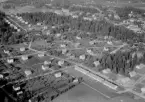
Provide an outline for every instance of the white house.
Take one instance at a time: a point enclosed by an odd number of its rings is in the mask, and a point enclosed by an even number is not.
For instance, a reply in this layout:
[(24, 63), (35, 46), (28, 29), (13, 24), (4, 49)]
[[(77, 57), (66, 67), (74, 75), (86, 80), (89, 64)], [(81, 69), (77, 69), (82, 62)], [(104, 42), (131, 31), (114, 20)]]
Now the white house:
[(64, 62), (65, 61), (61, 60), (59, 61), (58, 62), (59, 67), (60, 66), (64, 64)]
[(4, 50), (4, 53), (9, 54), (11, 52), (8, 50)]
[(20, 90), (20, 86), (13, 86), (13, 90), (17, 91)]
[(108, 67), (106, 70), (105, 68), (102, 72), (105, 74), (107, 74), (111, 72), (111, 71)]
[(77, 36), (76, 37), (77, 40), (81, 40), (81, 37)]
[(85, 55), (81, 55), (80, 54), (79, 59), (84, 60), (85, 60), (86, 56)]
[(61, 77), (62, 73), (60, 72), (54, 74), (56, 78), (57, 78)]
[(28, 56), (24, 55), (20, 58), (24, 61), (26, 61), (28, 58)]
[(26, 76), (27, 77), (31, 75), (33, 73), (29, 70), (25, 70), (24, 72)]
[(0, 76), (1, 80), (3, 77), (3, 75), (1, 73)]
[(112, 45), (113, 44), (112, 41), (108, 41), (107, 44)]
[(25, 51), (25, 47), (21, 47), (20, 50), (21, 52)]
[(51, 63), (52, 62), (46, 61), (44, 61), (44, 65), (47, 65)]
[(68, 49), (62, 49), (62, 54), (66, 54), (67, 50)]
[(40, 53), (39, 52), (38, 57), (44, 57), (44, 53)]
[(8, 64), (9, 63), (13, 63), (14, 61), (14, 59), (7, 59)]
[(94, 61), (93, 63), (95, 66), (96, 67), (101, 63), (98, 61)]
[(136, 76), (137, 73), (134, 71), (130, 71), (132, 72), (129, 72), (130, 77), (132, 77)]
[(105, 51), (109, 51), (109, 49), (105, 47), (104, 48), (103, 50)]
[(49, 69), (49, 67), (45, 65), (42, 65), (41, 67), (43, 71), (44, 69), (44, 71)]
[(142, 87), (141, 90), (142, 93), (145, 93), (145, 87)]
[(61, 47), (63, 48), (67, 46), (64, 44), (60, 44), (60, 48)]

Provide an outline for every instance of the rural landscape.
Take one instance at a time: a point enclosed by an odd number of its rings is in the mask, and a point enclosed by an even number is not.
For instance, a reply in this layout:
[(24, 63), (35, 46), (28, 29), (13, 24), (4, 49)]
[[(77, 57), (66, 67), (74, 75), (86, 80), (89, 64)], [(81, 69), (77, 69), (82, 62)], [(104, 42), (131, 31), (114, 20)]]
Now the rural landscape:
[(0, 3), (0, 74), (0, 86), (1, 102), (145, 102), (145, 0), (1, 0)]

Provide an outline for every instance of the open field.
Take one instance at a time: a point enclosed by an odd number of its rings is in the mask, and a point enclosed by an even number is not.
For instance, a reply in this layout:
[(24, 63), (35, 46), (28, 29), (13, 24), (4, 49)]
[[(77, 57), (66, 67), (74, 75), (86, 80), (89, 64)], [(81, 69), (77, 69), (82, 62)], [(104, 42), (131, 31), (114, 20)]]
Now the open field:
[(73, 89), (62, 95), (54, 100), (53, 102), (121, 102), (120, 100), (122, 100), (122, 102), (142, 102), (144, 101), (136, 101), (132, 99), (125, 96), (115, 97), (117, 98), (107, 99), (105, 98), (96, 91), (89, 87), (83, 84), (81, 84), (77, 86)]

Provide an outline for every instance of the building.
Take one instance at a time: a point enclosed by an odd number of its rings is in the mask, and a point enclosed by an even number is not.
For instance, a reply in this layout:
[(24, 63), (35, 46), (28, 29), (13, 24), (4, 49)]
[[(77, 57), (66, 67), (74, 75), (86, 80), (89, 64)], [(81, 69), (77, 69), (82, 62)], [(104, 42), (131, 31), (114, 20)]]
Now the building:
[(141, 65), (136, 65), (136, 69), (140, 69), (145, 68), (145, 65), (143, 64), (139, 64)]
[(105, 46), (103, 50), (105, 51), (109, 51), (110, 50), (106, 47)]
[(16, 91), (20, 90), (20, 86), (16, 85), (14, 85), (12, 86), (14, 91)]
[(62, 49), (62, 54), (66, 54), (68, 50), (66, 49)]
[(51, 63), (52, 62), (46, 61), (44, 61), (44, 65), (47, 65)]
[(4, 50), (4, 53), (9, 54), (11, 52), (8, 50)]
[(49, 69), (50, 68), (46, 65), (42, 65), (41, 67), (43, 71), (44, 69), (44, 71)]
[(28, 58), (28, 56), (24, 55), (20, 58), (24, 61), (26, 61)]
[(138, 74), (134, 71), (130, 71), (132, 72), (129, 72), (130, 77), (133, 77), (137, 75)]
[(145, 93), (145, 87), (142, 87), (141, 90), (142, 93)]
[(84, 60), (85, 60), (86, 56), (85, 55), (81, 55), (80, 54), (79, 59)]
[(67, 46), (64, 44), (60, 44), (60, 48), (61, 47), (63, 48)]
[(37, 23), (38, 26), (42, 25), (40, 24), (42, 23)]
[(58, 72), (53, 75), (57, 78), (61, 77), (62, 73), (60, 72)]
[(108, 68), (101, 71), (105, 74), (111, 73), (110, 72), (112, 71)]
[(76, 77), (73, 81), (73, 83), (78, 83), (78, 79)]
[(107, 41), (107, 44), (112, 45), (113, 44), (112, 41)]
[(46, 35), (50, 35), (50, 30), (48, 30), (46, 34)]
[(58, 60), (58, 65), (61, 66), (65, 63), (63, 62), (65, 61), (61, 60), (59, 62)]
[(93, 63), (95, 66), (96, 67), (101, 63), (98, 61), (94, 61)]
[(39, 52), (38, 57), (44, 57), (44, 53), (40, 53)]
[(27, 77), (31, 75), (33, 73), (29, 70), (25, 70), (24, 72), (26, 76)]
[(56, 36), (56, 37), (60, 37), (61, 35), (61, 33), (57, 33)]
[(14, 62), (14, 59), (7, 59), (7, 61), (9, 64)]
[(77, 40), (81, 40), (81, 37), (77, 36), (76, 37)]
[(25, 47), (21, 47), (20, 50), (21, 52), (25, 51)]
[(0, 75), (0, 79), (2, 79), (4, 77), (1, 73)]

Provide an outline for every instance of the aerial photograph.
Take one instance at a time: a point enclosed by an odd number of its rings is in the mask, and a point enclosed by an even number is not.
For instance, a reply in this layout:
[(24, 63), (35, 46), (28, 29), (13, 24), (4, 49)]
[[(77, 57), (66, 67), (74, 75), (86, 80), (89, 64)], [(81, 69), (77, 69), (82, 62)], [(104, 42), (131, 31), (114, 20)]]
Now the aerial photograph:
[(145, 102), (145, 0), (0, 0), (0, 102)]

